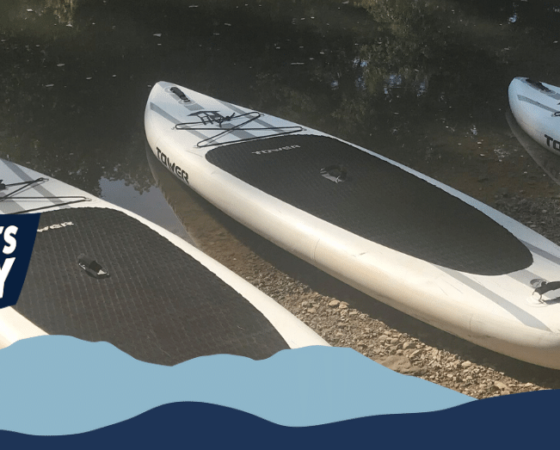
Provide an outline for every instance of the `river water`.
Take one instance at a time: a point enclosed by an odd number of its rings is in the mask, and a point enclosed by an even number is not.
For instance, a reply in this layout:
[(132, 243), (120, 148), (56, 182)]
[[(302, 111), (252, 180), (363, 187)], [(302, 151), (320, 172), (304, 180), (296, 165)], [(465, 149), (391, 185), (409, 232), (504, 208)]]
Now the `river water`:
[(554, 197), (560, 189), (526, 153), (514, 136), (506, 121), (508, 83), (516, 76), (527, 76), (560, 86), (560, 1), (497, 1), (319, 0), (1, 0), (0, 9), (0, 155), (135, 210), (172, 228), (173, 217), (167, 215), (165, 200), (153, 187), (155, 182), (146, 159), (143, 112), (151, 85), (160, 80), (170, 81), (228, 101), (295, 121), (369, 148), (420, 171), (492, 205), (497, 196), (512, 194), (528, 197)]

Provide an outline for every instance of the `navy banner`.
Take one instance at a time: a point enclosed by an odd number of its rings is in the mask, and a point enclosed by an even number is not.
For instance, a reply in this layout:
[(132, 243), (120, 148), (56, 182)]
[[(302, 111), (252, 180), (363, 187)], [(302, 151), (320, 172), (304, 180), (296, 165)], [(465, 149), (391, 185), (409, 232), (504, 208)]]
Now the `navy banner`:
[(25, 278), (28, 268), (37, 232), (40, 214), (23, 214), (21, 215), (0, 215), (0, 308), (15, 305), (19, 297)]
[[(0, 431), (0, 438), (6, 448), (81, 449), (97, 449), (111, 447), (116, 443), (124, 448), (136, 448), (255, 449), (398, 449), (414, 448), (435, 450), (484, 448), (526, 448), (555, 447), (557, 443), (557, 417), (555, 413), (560, 395), (558, 390), (506, 396), (478, 401), (446, 410), (428, 413), (374, 416), (311, 427), (284, 427), (236, 410), (216, 405), (189, 402), (164, 405), (126, 421), (86, 433), (63, 436), (36, 436)], [(523, 424), (512, 429), (512, 423)]]

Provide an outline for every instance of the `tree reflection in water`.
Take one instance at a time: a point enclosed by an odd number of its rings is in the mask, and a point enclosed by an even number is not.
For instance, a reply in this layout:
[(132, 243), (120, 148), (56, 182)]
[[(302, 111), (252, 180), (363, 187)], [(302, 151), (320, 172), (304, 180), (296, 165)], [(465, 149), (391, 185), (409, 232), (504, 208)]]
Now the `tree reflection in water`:
[[(507, 159), (509, 131), (503, 115), (507, 106), (507, 85), (514, 76), (525, 75), (560, 85), (560, 61), (556, 33), (560, 19), (555, 2), (471, 1), (356, 0), (343, 3), (337, 0), (211, 0), (186, 2), (181, 0), (112, 1), (84, 0), (2, 0), (0, 10), (0, 155), (50, 174), (98, 195), (100, 178), (124, 180), (141, 192), (153, 183), (144, 156), (143, 110), (150, 86), (159, 80), (173, 81), (220, 98), (251, 107), (319, 129), (380, 152), (486, 200), (472, 181), (484, 170), (490, 181), (485, 188), (489, 195), (504, 183), (514, 183), (505, 173), (536, 170), (518, 158)], [(499, 146), (501, 160), (493, 153)], [(479, 154), (489, 155), (481, 163)]]

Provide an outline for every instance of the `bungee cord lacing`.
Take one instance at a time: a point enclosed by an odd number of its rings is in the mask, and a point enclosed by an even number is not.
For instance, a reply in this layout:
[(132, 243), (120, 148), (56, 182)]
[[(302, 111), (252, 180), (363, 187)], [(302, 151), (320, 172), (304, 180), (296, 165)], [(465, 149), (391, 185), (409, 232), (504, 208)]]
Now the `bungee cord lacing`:
[(19, 200), (43, 200), (47, 201), (56, 200), (61, 200), (61, 203), (50, 204), (20, 211), (5, 213), (8, 215), (14, 215), (38, 211), (55, 207), (58, 207), (80, 202), (89, 201), (90, 199), (84, 196), (25, 196), (15, 195), (25, 190), (49, 180), (43, 177), (32, 180), (8, 184), (6, 184), (0, 179), (0, 192), (10, 188), (16, 188), (15, 190), (0, 197), (0, 202), (14, 201)]
[[(240, 142), (244, 142), (263, 138), (264, 137), (284, 135), (298, 132), (304, 129), (300, 126), (275, 126), (253, 127), (244, 126), (260, 118), (263, 114), (256, 112), (252, 112), (236, 115), (236, 112), (228, 116), (223, 116), (216, 111), (205, 111), (198, 114), (200, 121), (179, 123), (175, 125), (175, 129), (179, 130), (194, 131), (220, 131), (216, 135), (203, 139), (197, 143), (197, 147), (202, 148), (215, 145), (221, 145)], [(270, 135), (264, 136), (252, 136), (244, 138), (239, 138), (234, 141), (218, 142), (219, 139), (236, 131), (268, 131), (274, 131)], [(224, 124), (229, 123), (235, 120), (247, 119), (238, 124), (233, 124), (228, 128), (224, 128)], [(213, 124), (217, 124), (217, 127), (208, 127)]]

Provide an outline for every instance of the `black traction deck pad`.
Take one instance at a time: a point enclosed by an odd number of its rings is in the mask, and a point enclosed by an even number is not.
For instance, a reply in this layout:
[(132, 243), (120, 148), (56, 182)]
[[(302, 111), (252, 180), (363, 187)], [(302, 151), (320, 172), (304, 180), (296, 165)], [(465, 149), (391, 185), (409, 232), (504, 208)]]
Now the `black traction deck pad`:
[[(411, 256), (448, 268), (469, 273), (485, 275), (499, 275), (523, 269), (532, 264), (532, 254), (517, 238), (482, 212), (439, 188), (381, 159), (333, 138), (307, 135), (290, 135), (224, 145), (211, 150), (205, 155), (209, 162), (258, 189), (306, 212), (364, 238)], [(320, 173), (323, 169), (333, 167), (331, 180)], [(334, 178), (346, 170), (346, 181), (334, 182)]]
[[(50, 334), (70, 335), (88, 341), (107, 341), (139, 360), (165, 365), (173, 365), (198, 356), (217, 354), (232, 354), (258, 359), (268, 358), (280, 350), (290, 348), (267, 319), (241, 295), (204, 266), (149, 227), (119, 211), (103, 208), (78, 208), (42, 213), (36, 241), (24, 287), (15, 308), (20, 313)], [(78, 266), (78, 256), (83, 253), (97, 262), (110, 274), (108, 278), (96, 279)], [(62, 224), (59, 228), (44, 228)]]

